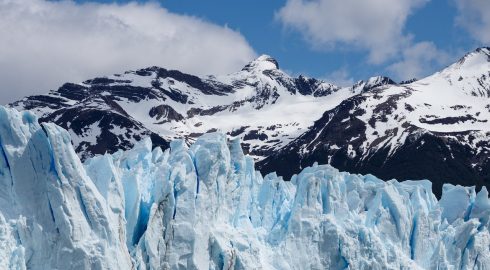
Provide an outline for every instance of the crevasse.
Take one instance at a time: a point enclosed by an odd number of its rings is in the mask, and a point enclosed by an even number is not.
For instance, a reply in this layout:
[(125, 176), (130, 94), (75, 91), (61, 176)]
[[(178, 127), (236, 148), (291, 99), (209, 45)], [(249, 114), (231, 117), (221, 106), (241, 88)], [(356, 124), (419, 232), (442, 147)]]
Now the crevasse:
[(95, 157), (82, 164), (74, 152), (68, 133), (54, 124), (39, 124), (32, 113), (0, 108), (0, 269), (490, 269), (490, 237), (489, 230), (490, 202), (485, 188), (476, 193), (474, 188), (446, 185), (440, 202), (432, 194), (430, 181), (384, 182), (371, 175), (362, 176), (340, 172), (327, 165), (308, 167), (288, 182), (272, 173), (263, 178), (254, 168), (254, 161), (242, 152), (239, 140), (227, 141), (225, 135), (217, 133), (203, 135), (189, 148), (181, 141), (172, 141), (170, 150), (151, 149), (151, 140), (144, 140), (129, 151)]

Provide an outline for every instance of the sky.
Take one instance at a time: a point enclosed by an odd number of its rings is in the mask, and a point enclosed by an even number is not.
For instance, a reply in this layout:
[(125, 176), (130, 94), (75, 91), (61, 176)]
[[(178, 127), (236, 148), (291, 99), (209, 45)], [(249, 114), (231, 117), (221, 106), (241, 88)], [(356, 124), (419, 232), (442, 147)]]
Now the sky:
[(384, 75), (399, 81), (423, 77), (443, 68), (478, 47), (490, 45), (490, 0), (258, 0), (193, 0), (129, 1), (87, 0), (65, 1), (30, 0), (0, 0), (0, 104), (5, 104), (28, 95), (45, 93), (60, 86), (65, 82), (80, 82), (93, 77), (108, 75), (155, 65), (199, 75), (225, 74), (240, 70), (245, 64), (262, 54), (269, 54), (278, 61), (281, 68), (293, 76), (304, 75), (321, 79), (343, 86), (377, 75)]

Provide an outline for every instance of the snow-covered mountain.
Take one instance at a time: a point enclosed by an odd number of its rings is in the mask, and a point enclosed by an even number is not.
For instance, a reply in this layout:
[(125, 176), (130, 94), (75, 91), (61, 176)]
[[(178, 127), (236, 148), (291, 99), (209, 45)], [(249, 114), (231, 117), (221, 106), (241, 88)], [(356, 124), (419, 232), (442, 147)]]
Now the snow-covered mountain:
[(280, 70), (276, 61), (268, 56), (261, 56), (236, 73), (225, 76), (211, 76), (203, 78), (155, 67), (129, 72), (104, 78), (98, 78), (79, 84), (66, 84), (59, 89), (46, 95), (28, 97), (14, 104), (15, 108), (33, 110), (43, 121), (56, 123), (68, 129), (72, 135), (77, 152), (84, 158), (97, 154), (116, 151), (121, 148), (128, 149), (143, 137), (150, 135), (156, 144), (168, 147), (168, 142), (174, 139), (185, 137), (189, 143), (200, 135), (210, 131), (219, 130), (242, 138), (250, 154), (260, 159), (294, 139), (323, 114), (324, 110), (336, 106), (342, 100), (360, 92), (363, 86), (353, 89), (341, 89), (331, 84), (303, 77), (292, 78)]
[(350, 97), (334, 108), (326, 111), (314, 125), (297, 139), (260, 163), (263, 172), (276, 171), (282, 175), (288, 176), (315, 162), (328, 163), (339, 169), (360, 173), (371, 173), (385, 179), (431, 179), (435, 187), (435, 191), (439, 196), (443, 184), (447, 182), (464, 185), (490, 186), (490, 48), (481, 48), (465, 56), (456, 63), (429, 77), (403, 85), (384, 85)]
[(47, 95), (31, 96), (14, 103), (12, 107), (31, 110), (43, 121), (56, 123), (70, 131), (77, 151), (83, 159), (98, 154), (130, 148), (143, 137), (151, 136), (155, 144), (166, 147), (171, 140), (184, 137), (189, 143), (205, 132), (218, 130), (241, 138), (249, 154), (260, 160), (297, 137), (327, 110), (336, 106), (343, 100), (373, 87), (393, 82), (389, 78), (375, 77), (348, 88), (341, 88), (325, 82), (302, 76), (292, 78), (278, 68), (276, 60), (264, 55), (251, 62), (240, 71), (226, 76), (212, 76), (201, 78), (171, 70), (155, 67), (89, 80), (79, 84), (68, 83)]
[(288, 178), (313, 162), (328, 163), (342, 170), (359, 173), (371, 173), (383, 179), (432, 179), (436, 194), (440, 195), (443, 182), (490, 187), (489, 138), (490, 101), (490, 65), (488, 48), (480, 48), (444, 70), (421, 80), (398, 84), (386, 77), (374, 77), (351, 86), (342, 88), (323, 81), (302, 76), (294, 78), (279, 69), (277, 61), (268, 56), (261, 56), (236, 73), (223, 76), (198, 77), (157, 67), (153, 67), (90, 80), (77, 84), (68, 83), (46, 95), (31, 96), (10, 105), (15, 108), (32, 110), (44, 122), (53, 122), (70, 131), (76, 151), (82, 159), (107, 152), (112, 153), (120, 149), (129, 149), (142, 138), (150, 136), (155, 146), (168, 147), (171, 140), (184, 137), (188, 145), (205, 132), (219, 131), (240, 138), (246, 153), (254, 157), (261, 172), (277, 171)]
[(431, 183), (427, 181), (386, 182), (370, 175), (365, 176), (342, 173), (328, 165), (308, 167), (288, 182), (272, 173), (264, 177), (254, 169), (254, 160), (243, 153), (238, 140), (228, 141), (222, 133), (212, 133), (201, 136), (188, 148), (182, 140), (173, 141), (165, 152), (158, 147), (153, 150), (150, 139), (142, 140), (131, 150), (89, 158), (83, 165), (72, 147), (70, 133), (51, 123), (38, 124), (37, 116), (29, 112), (20, 112), (0, 107), (0, 269), (344, 269), (490, 269), (490, 201), (486, 188), (476, 194), (475, 189), (446, 184), (440, 201), (431, 193)]

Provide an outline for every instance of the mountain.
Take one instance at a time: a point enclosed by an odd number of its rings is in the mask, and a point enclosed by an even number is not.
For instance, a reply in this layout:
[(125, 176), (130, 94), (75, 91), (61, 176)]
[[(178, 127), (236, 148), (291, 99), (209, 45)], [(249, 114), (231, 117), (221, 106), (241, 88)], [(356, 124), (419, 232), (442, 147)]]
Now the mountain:
[(263, 55), (245, 66), (241, 71), (225, 76), (210, 76), (203, 78), (157, 67), (153, 67), (111, 76), (89, 80), (79, 84), (68, 83), (46, 95), (30, 96), (10, 105), (20, 110), (31, 110), (44, 122), (53, 122), (69, 130), (77, 152), (82, 159), (107, 152), (112, 153), (120, 149), (128, 149), (144, 137), (150, 136), (156, 146), (168, 148), (168, 141), (184, 137), (188, 143), (194, 141), (196, 137), (207, 132), (219, 130), (242, 139), (246, 151), (257, 160), (261, 160), (296, 138), (317, 120), (326, 109), (333, 108), (345, 99), (374, 87), (392, 82), (389, 78), (377, 77), (372, 78), (367, 82), (360, 82), (353, 87), (343, 88), (318, 80), (301, 76), (293, 78), (280, 70), (277, 61), (270, 57)]
[(358, 173), (371, 173), (383, 179), (432, 179), (435, 193), (440, 196), (443, 184), (448, 182), (463, 185), (490, 186), (490, 115), (490, 48), (481, 48), (465, 56), (456, 63), (429, 77), (406, 84), (398, 85), (389, 84), (372, 89), (346, 99), (336, 107), (326, 111), (306, 132), (284, 147), (258, 164), (263, 172), (275, 171), (287, 177), (316, 162), (327, 163), (341, 170)]
[(302, 76), (292, 77), (280, 70), (277, 61), (269, 56), (264, 55), (251, 62), (238, 72), (222, 76), (197, 77), (177, 71), (154, 67), (89, 80), (78, 84), (68, 83), (46, 95), (31, 96), (9, 105), (20, 110), (31, 110), (44, 122), (54, 122), (70, 132), (76, 151), (83, 160), (98, 154), (113, 153), (119, 149), (129, 149), (144, 137), (151, 137), (154, 145), (167, 149), (171, 140), (184, 138), (189, 145), (199, 136), (207, 132), (219, 131), (241, 139), (245, 153), (252, 156), (263, 173), (277, 171), (287, 179), (316, 161), (330, 164), (339, 169), (355, 173), (371, 173), (383, 179), (432, 179), (437, 197), (441, 195), (442, 183), (448, 183), (490, 187), (489, 142), (489, 113), (490, 65), (488, 48), (479, 48), (451, 66), (429, 77), (397, 84), (389, 78), (378, 76), (357, 83), (350, 87), (339, 87), (323, 81)]
[(235, 136), (242, 137), (246, 148), (251, 155), (260, 159), (294, 139), (315, 120), (320, 117), (325, 108), (333, 107), (340, 101), (360, 91), (360, 89), (341, 89), (331, 84), (301, 76), (297, 78), (291, 78), (279, 69), (276, 61), (268, 56), (262, 56), (247, 65), (239, 72), (225, 76), (201, 78), (176, 71), (155, 67), (129, 72), (119, 75), (88, 80), (80, 84), (68, 83), (47, 95), (31, 96), (11, 105), (16, 108), (31, 110), (39, 116), (42, 122), (53, 122), (69, 130), (77, 151), (83, 159), (97, 154), (112, 153), (120, 149), (128, 149), (144, 137), (150, 136), (156, 146), (168, 147), (168, 142), (174, 139), (185, 137), (188, 142), (194, 141), (196, 137), (210, 131), (221, 130)]
[(228, 141), (223, 133), (203, 134), (188, 148), (182, 140), (173, 141), (164, 153), (159, 147), (152, 150), (152, 142), (147, 138), (136, 144), (133, 149), (89, 158), (83, 164), (74, 151), (69, 132), (52, 123), (40, 123), (32, 112), (21, 112), (0, 107), (0, 269), (288, 269), (487, 269), (490, 264), (490, 201), (486, 188), (477, 193), (474, 188), (446, 184), (440, 201), (432, 194), (430, 181), (383, 181), (371, 175), (366, 176), (342, 173), (328, 165), (307, 167), (287, 182), (273, 173), (264, 177), (254, 169), (254, 160), (242, 152), (239, 140)]

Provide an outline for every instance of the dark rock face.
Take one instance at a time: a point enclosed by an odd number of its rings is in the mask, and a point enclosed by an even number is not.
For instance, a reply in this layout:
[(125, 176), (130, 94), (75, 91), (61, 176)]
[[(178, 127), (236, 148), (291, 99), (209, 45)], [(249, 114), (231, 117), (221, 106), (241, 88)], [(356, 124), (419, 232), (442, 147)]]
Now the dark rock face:
[[(440, 198), (443, 183), (451, 183), (457, 185), (475, 185), (478, 189), (483, 186), (490, 187), (490, 167), (486, 157), (488, 153), (481, 155), (472, 155), (472, 150), (456, 141), (450, 141), (433, 134), (427, 133), (419, 137), (409, 138), (394, 154), (389, 155), (389, 148), (382, 148), (372, 152), (365, 156), (354, 156), (349, 154), (348, 147), (342, 147), (338, 149), (329, 148), (328, 141), (321, 147), (306, 155), (299, 154), (297, 145), (291, 145), (258, 163), (258, 168), (264, 173), (277, 171), (278, 175), (283, 175), (286, 179), (299, 172), (302, 168), (313, 165), (313, 162), (328, 163), (342, 171), (347, 171), (352, 173), (371, 174), (385, 180), (395, 179), (410, 180), (430, 179), (432, 181), (434, 194)], [(358, 148), (354, 148), (356, 153), (360, 152)], [(473, 164), (480, 164), (476, 168)]]
[(249, 132), (244, 136), (244, 139), (245, 141), (250, 140), (259, 140), (263, 141), (268, 139), (268, 136), (266, 134), (262, 133), (260, 133), (256, 130), (253, 130)]
[(134, 121), (125, 113), (120, 113), (120, 108), (111, 107), (104, 109), (88, 106), (84, 108), (76, 107), (59, 110), (48, 116), (40, 119), (41, 122), (53, 122), (76, 135), (83, 138), (89, 131), (98, 130), (98, 132), (91, 132), (90, 136), (97, 136), (75, 144), (76, 151), (81, 154), (81, 158), (84, 159), (94, 155), (108, 153), (113, 153), (120, 149), (127, 150), (133, 146), (134, 142), (138, 141), (147, 136), (151, 137), (155, 148), (158, 146), (165, 148), (169, 148), (169, 143), (158, 135), (148, 130), (142, 125)]
[(150, 109), (149, 114), (150, 117), (155, 118), (162, 123), (170, 121), (180, 121), (184, 119), (184, 117), (177, 112), (171, 107), (168, 105), (164, 104), (152, 108)]
[(438, 118), (432, 119), (422, 118), (419, 120), (421, 123), (434, 124), (444, 124), (448, 125), (449, 124), (462, 123), (467, 121), (480, 122), (485, 123), (489, 120), (486, 119), (482, 120), (477, 119), (471, 115), (468, 114), (463, 116), (457, 117), (452, 117)]

